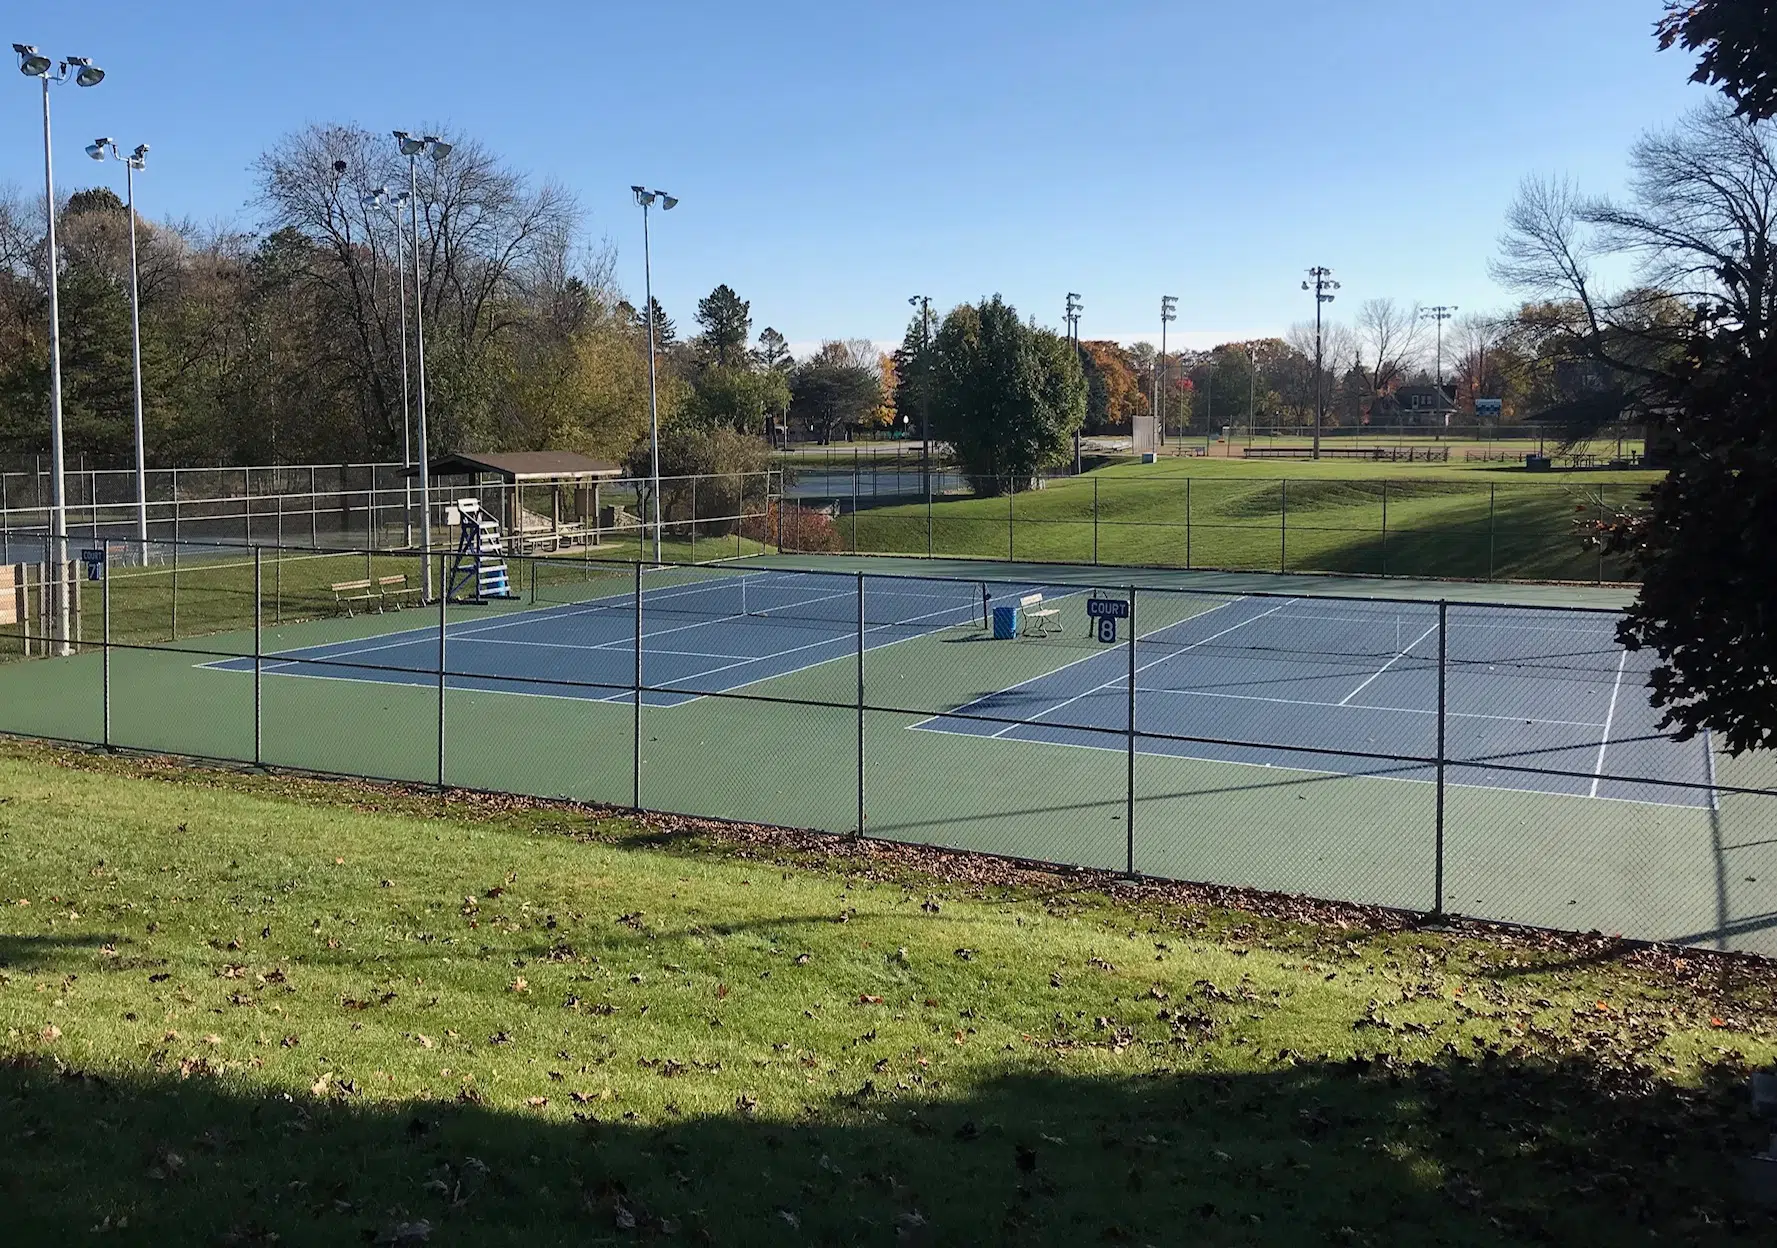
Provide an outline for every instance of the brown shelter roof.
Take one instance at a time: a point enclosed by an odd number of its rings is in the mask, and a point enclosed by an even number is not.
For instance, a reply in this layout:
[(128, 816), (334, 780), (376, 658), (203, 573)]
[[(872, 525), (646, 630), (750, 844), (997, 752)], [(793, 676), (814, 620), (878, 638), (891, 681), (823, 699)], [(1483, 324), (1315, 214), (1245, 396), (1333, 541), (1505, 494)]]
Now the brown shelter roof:
[[(484, 474), (498, 476), (508, 483), (515, 483), (612, 478), (623, 476), (623, 469), (618, 465), (573, 452), (539, 451), (533, 452), (481, 453), (455, 453), (430, 461), (429, 471), (432, 476), (474, 476)], [(405, 476), (418, 476), (418, 468), (405, 469)]]

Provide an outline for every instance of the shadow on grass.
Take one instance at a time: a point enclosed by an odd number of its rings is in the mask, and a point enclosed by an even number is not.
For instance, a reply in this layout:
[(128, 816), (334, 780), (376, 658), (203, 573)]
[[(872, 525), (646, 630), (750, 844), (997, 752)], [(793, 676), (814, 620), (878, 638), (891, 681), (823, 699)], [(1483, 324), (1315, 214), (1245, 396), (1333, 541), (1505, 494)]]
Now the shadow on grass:
[(34, 971), (53, 968), (62, 963), (70, 952), (96, 950), (116, 939), (102, 935), (83, 935), (59, 936), (0, 933), (0, 969)]
[[(85, 1076), (48, 1057), (17, 1057), (0, 1070), (0, 1196), (14, 1242), (67, 1242), (104, 1228), (143, 1243), (304, 1243), (1073, 1244), (1280, 1243), (1489, 1245), (1515, 1243), (1770, 1242), (1777, 1220), (1735, 1204), (1735, 1164), (1759, 1139), (1732, 1071), (1717, 1067), (1698, 1089), (1677, 1089), (1642, 1070), (1490, 1054), (1468, 1061), (1448, 1051), (1439, 1063), (1310, 1063), (1272, 1054), (1273, 1072), (1243, 1076), (1171, 1073), (1137, 1079), (1019, 1072), (1015, 1067), (979, 1087), (918, 1087), (911, 1059), (843, 1096), (816, 1096), (778, 1120), (745, 1096), (716, 1112), (633, 1117), (620, 1100), (572, 1102), (576, 1076), (549, 1087), (549, 1107), (507, 1112), (464, 1101), (374, 1102), (352, 1079), (336, 1078), (333, 1098), (260, 1091), (201, 1062), (186, 1075)], [(688, 1070), (674, 1087), (690, 1105), (707, 1074)], [(1113, 1067), (1109, 1044), (1067, 1060)], [(1189, 1062), (1191, 1019), (1182, 1019), (1177, 1054)]]

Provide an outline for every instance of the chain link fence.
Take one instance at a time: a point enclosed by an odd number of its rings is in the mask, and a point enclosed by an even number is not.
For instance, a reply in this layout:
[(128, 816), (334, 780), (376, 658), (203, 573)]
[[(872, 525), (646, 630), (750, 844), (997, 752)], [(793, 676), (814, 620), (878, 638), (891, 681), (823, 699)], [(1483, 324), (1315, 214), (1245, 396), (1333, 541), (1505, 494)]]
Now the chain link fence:
[[(508, 792), (875, 837), (1151, 876), (1298, 893), (1398, 908), (1777, 954), (1777, 771), (1768, 755), (1725, 756), (1705, 738), (1681, 742), (1662, 734), (1646, 693), (1648, 657), (1619, 649), (1611, 611), (1467, 602), (1186, 590), (1079, 570), (1060, 580), (786, 568), (755, 560), (701, 566), (544, 555), (510, 557), (511, 596), (478, 603), (415, 602), (423, 565), (417, 552), (177, 543), (163, 563), (113, 538), (62, 568), (41, 561), (7, 590), (0, 635), (0, 731), (39, 737), (344, 775)], [(44, 636), (29, 603), (64, 584), (73, 603), (67, 640)], [(341, 585), (377, 586), (364, 600), (346, 601)]]

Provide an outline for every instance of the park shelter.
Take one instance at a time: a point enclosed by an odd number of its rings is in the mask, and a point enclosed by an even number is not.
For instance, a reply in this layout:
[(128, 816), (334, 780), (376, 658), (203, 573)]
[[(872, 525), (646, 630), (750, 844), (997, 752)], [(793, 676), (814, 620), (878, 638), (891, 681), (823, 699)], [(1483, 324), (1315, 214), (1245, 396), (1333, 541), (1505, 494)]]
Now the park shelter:
[[(531, 553), (600, 544), (601, 483), (624, 476), (621, 466), (574, 452), (554, 451), (488, 453), (457, 452), (435, 459), (428, 466), (435, 483), (463, 479), (464, 485), (452, 489), (435, 484), (443, 498), (476, 497), (485, 510), (497, 516), (515, 553)], [(407, 476), (418, 476), (417, 467), (406, 469)]]

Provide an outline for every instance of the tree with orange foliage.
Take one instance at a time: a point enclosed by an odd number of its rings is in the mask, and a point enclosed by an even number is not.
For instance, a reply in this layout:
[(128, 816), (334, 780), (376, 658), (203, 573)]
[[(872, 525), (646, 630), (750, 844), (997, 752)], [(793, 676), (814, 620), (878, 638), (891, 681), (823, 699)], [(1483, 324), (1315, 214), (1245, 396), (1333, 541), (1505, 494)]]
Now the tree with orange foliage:
[(1132, 417), (1147, 415), (1150, 409), (1149, 398), (1141, 383), (1136, 366), (1128, 351), (1116, 342), (1101, 340), (1080, 342), (1081, 360), (1087, 383), (1087, 401), (1086, 430), (1092, 432), (1131, 428)]

